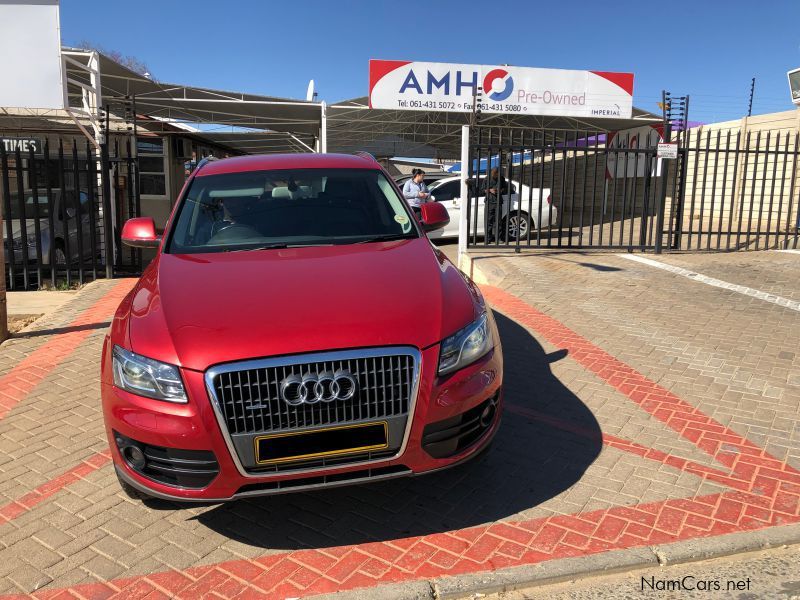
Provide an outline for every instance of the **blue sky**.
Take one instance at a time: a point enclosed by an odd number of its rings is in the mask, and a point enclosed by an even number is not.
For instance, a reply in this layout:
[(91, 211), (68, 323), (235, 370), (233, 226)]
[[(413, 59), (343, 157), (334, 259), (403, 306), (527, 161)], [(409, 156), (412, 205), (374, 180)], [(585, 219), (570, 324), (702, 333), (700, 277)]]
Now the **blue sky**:
[(158, 80), (208, 87), (304, 99), (309, 79), (314, 78), (321, 98), (329, 102), (368, 94), (368, 59), (378, 58), (634, 72), (635, 78), (634, 105), (654, 112), (662, 90), (691, 95), (690, 119), (708, 122), (742, 117), (746, 112), (751, 77), (757, 77), (753, 114), (791, 109), (785, 71), (800, 66), (800, 1), (696, 0), (690, 3), (630, 2), (626, 0), (545, 2), (526, 0), (497, 2), (301, 0), (261, 1), (155, 1), (115, 2), (92, 0), (61, 0), (62, 42), (72, 45), (84, 40), (142, 59)]

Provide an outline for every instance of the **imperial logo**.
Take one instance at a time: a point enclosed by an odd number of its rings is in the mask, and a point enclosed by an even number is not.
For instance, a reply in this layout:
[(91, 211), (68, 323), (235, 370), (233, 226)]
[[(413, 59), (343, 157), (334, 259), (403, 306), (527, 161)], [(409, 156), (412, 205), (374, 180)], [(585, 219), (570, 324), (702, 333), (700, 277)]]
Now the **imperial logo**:
[(483, 83), (483, 90), (488, 93), (488, 97), (492, 100), (497, 101), (507, 100), (513, 91), (514, 85), (513, 78), (503, 69), (494, 69), (485, 76)]
[(602, 116), (621, 117), (621, 110), (619, 104), (614, 104), (614, 108), (591, 109), (591, 114), (594, 116)]

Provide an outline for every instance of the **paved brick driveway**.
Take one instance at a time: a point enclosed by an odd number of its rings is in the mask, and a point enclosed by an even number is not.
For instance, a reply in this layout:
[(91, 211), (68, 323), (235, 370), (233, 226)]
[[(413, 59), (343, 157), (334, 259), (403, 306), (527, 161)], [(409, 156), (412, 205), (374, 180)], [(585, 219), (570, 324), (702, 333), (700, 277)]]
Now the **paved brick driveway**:
[[(61, 313), (35, 325), (37, 329), (0, 346), (0, 593), (33, 593), (41, 597), (146, 597), (257, 596), (287, 597), (486, 570), (800, 521), (800, 312), (710, 286), (610, 254), (540, 254), (534, 257), (492, 258), (506, 278), (484, 291), (497, 313), (506, 358), (508, 412), (492, 450), (473, 463), (436, 475), (312, 493), (247, 500), (221, 506), (179, 507), (168, 502), (136, 503), (122, 496), (108, 460), (99, 409), (98, 358), (106, 323), (132, 281), (99, 282), (86, 287)], [(800, 255), (754, 253), (718, 257), (669, 256), (657, 259), (792, 299), (800, 292)]]

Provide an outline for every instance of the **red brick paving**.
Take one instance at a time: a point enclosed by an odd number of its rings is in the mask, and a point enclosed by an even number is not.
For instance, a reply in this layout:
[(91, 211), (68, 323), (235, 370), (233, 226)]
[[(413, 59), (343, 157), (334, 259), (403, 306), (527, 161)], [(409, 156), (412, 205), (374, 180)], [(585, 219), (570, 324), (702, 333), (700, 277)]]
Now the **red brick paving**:
[[(651, 545), (800, 522), (800, 472), (714, 420), (552, 318), (498, 288), (485, 287), (486, 298), (502, 312), (531, 329), (619, 391), (729, 470), (711, 468), (604, 433), (604, 444), (735, 488), (728, 492), (521, 521), (510, 521), (417, 537), (341, 547), (278, 553), (251, 560), (237, 560), (204, 566), (33, 593), (37, 598), (178, 597), (192, 598), (209, 593), (235, 598), (309, 595), (410, 580), (478, 572), (643, 545)], [(14, 518), (14, 511), (27, 510), (84, 474), (85, 468), (101, 466), (89, 461), (1, 510), (5, 519)], [(84, 339), (72, 337), (67, 345), (55, 342), (34, 360), (24, 360), (27, 375), (41, 380), (57, 360), (62, 359)], [(18, 403), (33, 386), (29, 383), (21, 384), (18, 371), (22, 364), (0, 381), (0, 391)], [(544, 416), (512, 405), (508, 409), (536, 420)], [(93, 306), (114, 307), (121, 297), (120, 285), (113, 299)], [(550, 418), (555, 426), (573, 427)]]
[(0, 378), (0, 421), (22, 400), (63, 360), (73, 352), (92, 332), (90, 328), (80, 329), (79, 328), (100, 323), (112, 317), (121, 300), (132, 288), (136, 281), (135, 279), (122, 279), (100, 300), (83, 312), (65, 328), (76, 328), (54, 336), (20, 362), (8, 373)]
[(12, 520), (34, 508), (38, 504), (46, 500), (71, 484), (106, 465), (111, 461), (110, 453), (95, 454), (85, 461), (67, 471), (58, 477), (35, 489), (16, 500), (0, 507), (0, 525)]

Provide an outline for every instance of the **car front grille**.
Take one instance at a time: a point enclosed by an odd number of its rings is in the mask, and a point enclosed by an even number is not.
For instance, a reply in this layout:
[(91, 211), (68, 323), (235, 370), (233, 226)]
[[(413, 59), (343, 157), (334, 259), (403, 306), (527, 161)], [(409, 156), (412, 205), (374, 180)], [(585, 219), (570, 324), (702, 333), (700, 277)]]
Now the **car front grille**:
[[(407, 415), (414, 391), (416, 369), (415, 354), (401, 350), (383, 349), (383, 351), (343, 352), (299, 356), (287, 359), (266, 359), (216, 367), (209, 371), (211, 387), (219, 410), (230, 434), (277, 432)], [(352, 398), (292, 406), (281, 397), (281, 383), (293, 375), (300, 378), (308, 374), (333, 373), (348, 371), (357, 382), (357, 388)]]

